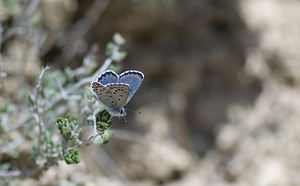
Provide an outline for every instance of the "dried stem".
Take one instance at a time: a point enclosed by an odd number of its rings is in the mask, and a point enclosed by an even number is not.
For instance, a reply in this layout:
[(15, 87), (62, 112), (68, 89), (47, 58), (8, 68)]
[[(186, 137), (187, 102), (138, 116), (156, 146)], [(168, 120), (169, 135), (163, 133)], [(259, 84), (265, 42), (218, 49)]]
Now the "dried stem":
[[(68, 31), (64, 33), (64, 35), (57, 38), (59, 42), (63, 41), (65, 45), (66, 46), (74, 46), (76, 42), (77, 42), (82, 39), (85, 34), (92, 28), (94, 24), (96, 24), (99, 19), (104, 11), (108, 6), (111, 1), (109, 0), (94, 0), (93, 5), (92, 3), (91, 7), (86, 13), (83, 18), (77, 21)], [(77, 52), (73, 47), (64, 47), (64, 52), (63, 50), (64, 57), (63, 61), (67, 61), (73, 57), (76, 53)], [(66, 40), (63, 38), (67, 38)]]
[(0, 148), (0, 154), (9, 152), (10, 150), (15, 148), (19, 145), (24, 141), (24, 137), (22, 136), (8, 144), (3, 147)]
[(84, 17), (74, 24), (74, 26), (70, 29), (73, 30), (73, 38), (71, 39), (74, 39), (74, 37), (77, 39), (81, 37), (83, 35), (85, 35), (98, 20), (101, 16), (105, 9), (108, 5), (110, 1), (111, 0), (98, 1), (100, 0), (94, 0), (93, 4), (92, 4), (90, 9), (87, 12)]
[(7, 73), (3, 72), (2, 65), (2, 53), (1, 55), (2, 48), (3, 34), (2, 18), (0, 15), (0, 78), (3, 77), (7, 76), (6, 75), (6, 74)]
[(92, 115), (93, 119), (93, 131), (89, 136), (87, 139), (87, 141), (88, 141), (96, 135), (98, 134), (97, 130), (96, 119), (97, 115), (96, 117), (97, 113), (101, 110), (100, 108), (96, 108), (93, 113)]
[(2, 35), (3, 31), (2, 22), (1, 14), (0, 17), (0, 75), (1, 77), (2, 67), (2, 57), (1, 53), (2, 45)]
[(39, 131), (38, 138), (38, 149), (40, 154), (42, 152), (41, 147), (42, 140), (42, 136), (44, 128), (44, 122), (41, 115), (39, 105), (39, 98), (41, 90), (41, 82), (43, 77), (45, 73), (50, 67), (49, 66), (45, 66), (47, 67), (43, 68), (39, 77), (38, 82), (35, 89), (35, 95), (34, 112), (34, 116), (38, 124)]
[[(91, 76), (81, 79), (81, 80), (65, 90), (66, 95), (68, 95), (72, 93), (84, 85), (94, 80), (103, 72), (110, 66), (113, 60), (111, 56), (110, 57), (106, 59), (102, 66)], [(50, 101), (45, 108), (40, 110), (40, 114), (42, 114), (46, 112), (52, 107), (59, 103), (60, 101), (64, 100), (65, 96), (59, 94), (50, 100)], [(34, 116), (28, 116), (27, 118), (11, 127), (7, 129), (5, 134), (24, 126), (27, 123), (34, 119)]]
[(21, 171), (17, 170), (13, 170), (15, 171), (7, 171), (3, 172), (5, 171), (0, 172), (0, 178), (8, 178), (19, 177), (21, 175)]
[(28, 19), (35, 11), (37, 8), (40, 2), (40, 0), (32, 0), (28, 7), (27, 8), (23, 16), (11, 27), (3, 34), (3, 41), (7, 40), (8, 39), (12, 36), (20, 31), (20, 29), (19, 27), (25, 23)]
[(28, 170), (22, 171), (19, 170), (5, 171), (6, 172), (2, 171), (0, 173), (0, 178), (8, 178), (25, 177), (36, 176), (38, 174), (42, 171), (50, 167), (49, 161), (50, 163), (51, 159), (56, 159), (59, 157), (57, 156), (51, 156), (53, 157), (48, 157), (48, 160), (42, 165), (38, 167), (33, 168)]
[[(110, 56), (106, 59), (101, 67), (92, 75), (88, 77), (82, 79), (73, 85), (69, 87), (65, 87), (58, 81), (60, 91), (64, 94), (58, 94), (53, 97), (45, 106), (41, 108), (40, 100), (40, 96), (42, 89), (42, 80), (46, 72), (49, 68), (48, 66), (43, 68), (37, 82), (34, 93), (34, 102), (33, 100), (34, 113), (26, 118), (22, 121), (14, 125), (5, 131), (5, 134), (8, 134), (12, 131), (24, 126), (26, 124), (33, 123), (34, 119), (38, 125), (38, 151), (41, 155), (42, 151), (42, 144), (43, 146), (42, 136), (44, 132), (45, 126), (43, 119), (43, 114), (45, 113), (55, 106), (59, 104), (64, 100), (69, 98), (71, 96), (80, 88), (86, 84), (94, 80), (111, 65), (112, 61), (115, 60), (116, 52), (118, 52), (119, 47), (117, 46)], [(88, 32), (89, 28), (96, 23), (101, 13), (100, 13), (108, 4), (109, 0), (104, 1), (94, 0), (93, 6), (83, 19), (78, 22), (74, 27), (79, 31), (74, 36), (80, 39), (82, 35)], [(2, 34), (2, 28), (1, 17), (0, 20), (0, 52), (2, 42), (6, 40), (12, 36), (19, 33), (20, 29), (24, 30), (26, 29), (21, 27), (26, 23), (29, 17), (34, 13), (38, 6), (41, 0), (32, 0), (22, 18), (17, 21), (12, 27), (8, 29)], [(38, 174), (42, 171), (48, 167), (52, 165), (53, 160), (57, 160), (60, 156), (56, 154), (54, 157), (47, 156), (47, 160), (32, 169), (26, 170), (25, 171), (15, 170), (10, 171), (0, 172), (0, 178), (4, 178), (25, 177), (32, 176)], [(100, 110), (96, 109), (93, 114), (94, 120), (94, 133), (96, 130), (96, 115)], [(20, 141), (11, 144), (9, 148), (15, 148), (21, 142)], [(125, 176), (121, 173), (117, 173), (117, 176), (127, 181)], [(2, 66), (1, 53), (0, 56), (0, 76), (1, 74)], [(0, 153), (7, 151), (9, 147), (0, 149)], [(71, 41), (73, 40), (71, 37)]]

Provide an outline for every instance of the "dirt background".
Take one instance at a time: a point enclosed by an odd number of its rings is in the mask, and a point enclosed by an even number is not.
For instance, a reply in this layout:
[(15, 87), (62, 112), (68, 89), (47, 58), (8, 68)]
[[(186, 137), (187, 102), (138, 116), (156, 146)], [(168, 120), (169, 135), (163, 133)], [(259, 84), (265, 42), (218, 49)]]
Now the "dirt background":
[[(126, 38), (127, 59), (121, 64), (122, 70), (137, 69), (145, 73), (145, 79), (140, 89), (127, 107), (143, 113), (129, 113), (127, 125), (121, 120), (114, 127), (116, 131), (115, 136), (111, 142), (101, 147), (89, 147), (81, 151), (84, 160), (78, 165), (67, 166), (63, 161), (58, 166), (52, 167), (38, 178), (27, 178), (21, 181), (21, 185), (73, 185), (77, 184), (114, 186), (123, 185), (210, 186), (228, 185), (243, 186), (267, 186), (300, 185), (299, 171), (300, 167), (300, 95), (300, 23), (300, 0), (191, 0), (187, 1), (179, 0), (132, 1), (116, 0), (95, 2), (90, 0), (79, 1), (73, 0), (42, 0), (39, 10), (42, 16), (41, 32), (46, 33), (45, 41), (38, 51), (31, 48), (34, 38), (15, 38), (5, 43), (3, 50), (3, 70), (9, 74), (3, 84), (2, 90), (3, 97), (7, 97), (21, 85), (20, 77), (26, 77), (26, 81), (30, 82), (34, 80), (33, 75), (42, 66), (48, 64), (56, 68), (81, 66), (83, 55), (96, 43), (100, 46), (100, 59), (105, 59), (104, 48), (116, 31)], [(89, 18), (90, 24), (77, 24), (93, 7), (96, 8)], [(99, 67), (104, 60), (99, 60)]]

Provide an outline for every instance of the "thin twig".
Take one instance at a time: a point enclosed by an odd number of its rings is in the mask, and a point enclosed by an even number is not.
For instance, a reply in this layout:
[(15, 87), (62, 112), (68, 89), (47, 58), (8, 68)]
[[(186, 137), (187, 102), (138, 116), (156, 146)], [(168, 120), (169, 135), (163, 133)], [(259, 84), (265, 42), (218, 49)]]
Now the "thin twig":
[[(103, 72), (109, 67), (112, 62), (112, 58), (110, 57), (108, 58), (107, 58), (101, 67), (91, 76), (85, 78), (76, 83), (71, 87), (70, 87), (66, 90), (65, 91), (67, 95), (74, 92), (75, 91), (84, 85), (94, 80)], [(51, 99), (45, 108), (40, 110), (41, 115), (42, 114), (48, 111), (49, 109), (57, 104), (64, 99), (64, 96), (63, 96), (59, 94), (60, 95), (58, 95)], [(34, 119), (34, 116), (30, 115), (32, 116), (29, 116), (25, 119), (23, 121), (19, 122), (13, 126), (7, 129), (5, 134), (6, 134), (23, 126), (27, 123)]]
[(2, 52), (1, 54), (2, 48), (3, 33), (2, 18), (0, 14), (0, 78), (3, 77), (7, 76), (6, 75), (6, 74), (7, 73), (3, 72), (2, 65)]
[(11, 27), (3, 34), (3, 41), (7, 40), (9, 38), (20, 31), (20, 29), (19, 27), (24, 24), (33, 13), (34, 13), (38, 6), (40, 2), (40, 0), (32, 0), (28, 7), (27, 8), (23, 16)]
[(2, 45), (2, 35), (3, 31), (2, 22), (2, 18), (0, 14), (0, 75), (2, 71), (2, 57), (1, 53)]
[(1, 171), (0, 174), (0, 178), (10, 178), (19, 177), (21, 175), (21, 171), (17, 170), (13, 170), (15, 171)]
[(39, 153), (41, 153), (42, 134), (44, 129), (44, 122), (41, 115), (39, 105), (39, 98), (42, 86), (41, 88), (41, 85), (42, 79), (45, 73), (50, 67), (49, 66), (45, 66), (47, 67), (43, 68), (39, 77), (38, 82), (35, 89), (35, 97), (34, 110), (35, 114), (34, 115), (36, 120), (38, 124), (39, 130), (38, 141), (38, 145)]
[[(86, 13), (83, 18), (79, 20), (66, 32), (62, 35), (57, 38), (58, 42), (59, 42), (63, 41), (65, 46), (75, 46), (75, 43), (82, 39), (87, 32), (95, 25), (101, 16), (101, 15), (108, 6), (111, 1), (109, 0), (94, 0), (93, 5), (92, 3), (91, 7)], [(75, 55), (77, 51), (73, 49), (75, 48), (73, 47), (63, 47), (64, 50), (63, 53), (64, 54), (63, 59), (64, 61), (68, 61)], [(66, 40), (64, 39), (67, 38)]]
[(24, 136), (20, 137), (12, 142), (8, 144), (3, 147), (0, 147), (0, 154), (9, 152), (10, 150), (15, 148), (19, 145), (24, 141), (24, 137), (22, 137)]
[(29, 116), (25, 119), (23, 121), (19, 122), (11, 127), (5, 130), (5, 131), (6, 132), (1, 135), (5, 134), (8, 134), (13, 131), (21, 127), (32, 120), (33, 118), (34, 120), (34, 116), (32, 115)]
[(93, 4), (92, 4), (90, 9), (87, 12), (84, 17), (75, 23), (71, 30), (74, 30), (73, 35), (77, 38), (78, 38), (86, 34), (91, 28), (94, 24), (96, 24), (101, 15), (109, 4), (110, 0), (98, 1), (100, 0), (94, 0)]
[[(94, 80), (110, 66), (114, 59), (115, 53), (117, 53), (119, 49), (119, 45), (114, 48), (114, 50), (110, 56), (105, 60), (103, 64), (93, 75), (82, 79), (76, 83), (72, 86), (68, 88), (64, 91), (66, 95), (72, 94), (74, 92), (84, 85)], [(51, 108), (57, 104), (61, 101), (65, 99), (65, 95), (58, 94), (58, 95), (52, 98), (46, 106), (45, 108), (40, 110), (41, 115), (42, 114), (46, 112)], [(6, 134), (23, 126), (27, 123), (31, 121), (34, 117), (32, 114), (22, 121), (7, 129), (5, 134)]]
[(78, 89), (80, 87), (84, 85), (85, 84), (89, 83), (94, 80), (103, 72), (109, 67), (112, 62), (112, 58), (110, 57), (106, 59), (104, 63), (92, 76), (82, 79), (78, 82), (74, 84), (75, 85), (66, 92), (71, 93)]
[(93, 131), (89, 136), (87, 139), (88, 139), (88, 141), (93, 137), (98, 134), (97, 130), (96, 119), (97, 115), (96, 117), (97, 113), (101, 110), (100, 108), (96, 108), (93, 113), (92, 115), (93, 119)]
[(67, 94), (64, 89), (62, 83), (59, 79), (60, 78), (56, 77), (56, 82), (58, 86), (60, 93), (61, 96), (65, 99), (66, 99), (68, 95)]
[(5, 171), (1, 171), (0, 174), (0, 178), (9, 178), (24, 177), (28, 177), (35, 176), (41, 172), (51, 166), (50, 165), (51, 160), (57, 159), (59, 158), (57, 154), (56, 156), (49, 156), (46, 162), (40, 166), (32, 168), (28, 170), (21, 171), (19, 170)]

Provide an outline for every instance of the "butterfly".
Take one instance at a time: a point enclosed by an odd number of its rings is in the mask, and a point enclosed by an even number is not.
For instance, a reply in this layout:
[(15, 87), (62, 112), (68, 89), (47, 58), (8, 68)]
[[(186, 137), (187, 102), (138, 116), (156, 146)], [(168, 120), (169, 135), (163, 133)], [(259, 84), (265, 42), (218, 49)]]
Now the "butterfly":
[(116, 116), (120, 117), (126, 116), (126, 112), (124, 107), (131, 99), (141, 84), (144, 78), (144, 74), (142, 72), (135, 70), (129, 70), (124, 72), (119, 75), (114, 72), (115, 71), (107, 70), (101, 74), (96, 82), (92, 82), (91, 86), (96, 95), (97, 100), (104, 105), (106, 109), (112, 116)]

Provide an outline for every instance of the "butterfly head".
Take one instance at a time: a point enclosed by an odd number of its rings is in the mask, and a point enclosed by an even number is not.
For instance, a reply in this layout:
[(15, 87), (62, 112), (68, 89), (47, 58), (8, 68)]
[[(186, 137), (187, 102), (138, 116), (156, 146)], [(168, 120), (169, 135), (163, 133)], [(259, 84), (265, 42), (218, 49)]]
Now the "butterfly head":
[(125, 117), (127, 113), (126, 112), (124, 108), (116, 109), (111, 109), (107, 108), (109, 109), (106, 111), (108, 111), (110, 115), (120, 117)]

